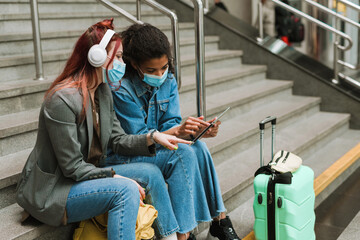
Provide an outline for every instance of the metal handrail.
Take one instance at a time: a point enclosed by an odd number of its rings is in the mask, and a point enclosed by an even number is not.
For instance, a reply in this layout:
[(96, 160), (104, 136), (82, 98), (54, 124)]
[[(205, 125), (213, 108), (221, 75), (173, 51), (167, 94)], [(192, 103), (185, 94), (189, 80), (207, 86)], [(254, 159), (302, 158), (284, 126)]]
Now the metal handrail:
[[(359, 29), (360, 29), (360, 24), (342, 15), (337, 12), (335, 12), (332, 10), (323, 5), (320, 4), (312, 0), (305, 0), (305, 2), (313, 6), (318, 8), (318, 9), (331, 15), (336, 18), (351, 24)], [(359, 66), (355, 66), (347, 62), (338, 59), (334, 59), (334, 64), (338, 64), (337, 63), (342, 65), (353, 70), (355, 70), (359, 69)], [(335, 54), (335, 57), (338, 58), (338, 54)]]
[(205, 81), (205, 69), (204, 60), (205, 56), (204, 35), (204, 10), (202, 0), (190, 0), (193, 2), (194, 8), (195, 35), (195, 43), (196, 75), (197, 97), (197, 116), (203, 116), (206, 120), (206, 103), (205, 86), (206, 88)]
[(107, 0), (96, 0), (106, 7), (114, 12), (118, 13), (118, 14), (123, 16), (129, 20), (130, 21), (134, 23), (143, 24), (143, 22), (134, 17), (134, 16), (116, 5), (111, 2)]
[(323, 28), (337, 35), (342, 37), (347, 40), (348, 40), (349, 43), (348, 46), (343, 46), (339, 44), (338, 47), (340, 49), (344, 51), (348, 50), (352, 47), (353, 43), (353, 42), (350, 36), (338, 30), (311, 16), (301, 11), (282, 2), (278, 0), (272, 0), (273, 2), (282, 7), (293, 13), (302, 17), (308, 20), (313, 23), (314, 23)]
[(34, 54), (35, 60), (36, 76), (34, 80), (40, 80), (40, 81), (45, 79), (44, 76), (43, 68), (42, 51), (41, 42), (40, 31), (39, 18), (37, 0), (30, 0), (31, 17), (32, 21), (32, 32), (33, 36)]
[[(193, 8), (194, 8), (195, 35), (195, 45), (196, 77), (197, 111), (197, 116), (203, 116), (206, 120), (206, 97), (205, 86), (206, 88), (205, 81), (205, 69), (204, 60), (205, 56), (204, 35), (204, 14), (208, 12), (209, 8), (209, 0), (191, 0), (194, 6), (192, 6), (187, 2), (183, 2)], [(205, 8), (203, 7), (205, 3)]]
[(354, 9), (359, 11), (360, 13), (360, 6), (351, 2), (347, 0), (337, 0), (340, 2)]
[(360, 28), (360, 24), (359, 23), (352, 20), (328, 8), (323, 5), (319, 4), (319, 3), (312, 0), (306, 0), (304, 1), (311, 5), (312, 5), (329, 14), (340, 19), (353, 25), (359, 28)]
[(257, 39), (258, 42), (262, 42), (264, 38), (263, 20), (263, 5), (261, 1), (262, 0), (258, 0), (258, 11), (259, 17), (258, 15), (259, 27), (258, 25), (259, 29), (259, 37)]
[(171, 19), (172, 29), (172, 36), (174, 52), (174, 60), (175, 72), (175, 76), (177, 80), (178, 88), (179, 90), (181, 87), (181, 76), (180, 55), (180, 50), (179, 29), (179, 24), (178, 19), (176, 14), (167, 8), (155, 1), (151, 0), (137, 0), (137, 16), (139, 21), (141, 17), (141, 1), (142, 1), (151, 7), (152, 7), (158, 10), (162, 13), (166, 15)]
[[(337, 35), (336, 39), (334, 43), (334, 79), (331, 81), (336, 84), (340, 83), (339, 82), (339, 76), (347, 82), (355, 87), (360, 88), (360, 84), (359, 82), (344, 74), (339, 72), (339, 68), (338, 63), (346, 67), (353, 69), (358, 69), (358, 67), (346, 62), (339, 60), (338, 54), (339, 56), (338, 50), (346, 51), (350, 49), (353, 45), (353, 41), (350, 36), (341, 31), (337, 30), (337, 28), (332, 27), (321, 21), (293, 7), (278, 0), (271, 0), (276, 4), (282, 7), (295, 14), (300, 16), (321, 27)], [(338, 24), (338, 20), (342, 20), (347, 22), (359, 28), (360, 28), (360, 24), (346, 17), (334, 12), (328, 8), (318, 3), (311, 0), (304, 0), (309, 4), (335, 17), (336, 17), (336, 27)], [(336, 6), (337, 8), (338, 2), (342, 2), (360, 11), (360, 7), (355, 5), (350, 2), (346, 0), (336, 0)], [(338, 37), (342, 37), (348, 41), (348, 45), (340, 45)], [(262, 9), (259, 5), (259, 21), (259, 23), (262, 19), (260, 10)], [(262, 36), (261, 30), (259, 28), (259, 35)], [(261, 37), (257, 39), (261, 41), (263, 40)]]

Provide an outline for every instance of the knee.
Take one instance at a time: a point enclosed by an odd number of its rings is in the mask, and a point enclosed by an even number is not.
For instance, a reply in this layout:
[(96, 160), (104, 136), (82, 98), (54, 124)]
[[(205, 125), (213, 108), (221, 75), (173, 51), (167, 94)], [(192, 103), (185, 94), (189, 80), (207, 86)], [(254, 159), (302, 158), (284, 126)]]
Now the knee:
[(115, 205), (124, 204), (124, 203), (128, 206), (138, 207), (140, 203), (140, 195), (138, 187), (134, 182), (129, 179), (119, 178), (117, 179), (120, 181), (115, 181), (116, 186), (114, 187), (116, 188), (114, 196), (114, 201)]
[(209, 150), (205, 142), (201, 141), (198, 141), (192, 146), (196, 152), (202, 152), (207, 154), (208, 152), (209, 154)]
[(174, 152), (179, 155), (180, 155), (185, 158), (191, 159), (195, 159), (196, 157), (196, 153), (195, 153), (193, 148), (191, 148), (193, 147), (186, 144), (180, 144), (177, 146), (179, 146), (177, 150)]
[(155, 187), (165, 185), (165, 181), (162, 173), (158, 166), (148, 163), (150, 164), (145, 164), (145, 166), (143, 176), (146, 180), (146, 183), (148, 187)]

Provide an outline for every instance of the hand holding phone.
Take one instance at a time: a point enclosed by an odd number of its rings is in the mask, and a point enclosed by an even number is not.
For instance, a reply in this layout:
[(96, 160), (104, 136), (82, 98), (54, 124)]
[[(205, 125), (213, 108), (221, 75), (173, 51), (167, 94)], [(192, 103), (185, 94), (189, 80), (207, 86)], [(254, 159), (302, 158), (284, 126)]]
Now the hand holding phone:
[(196, 141), (203, 137), (204, 134), (212, 127), (213, 127), (216, 122), (231, 108), (229, 106), (228, 108), (224, 110), (221, 114), (216, 117), (215, 117), (214, 121), (211, 122), (209, 126), (208, 126), (198, 135), (193, 139), (189, 145), (193, 145)]

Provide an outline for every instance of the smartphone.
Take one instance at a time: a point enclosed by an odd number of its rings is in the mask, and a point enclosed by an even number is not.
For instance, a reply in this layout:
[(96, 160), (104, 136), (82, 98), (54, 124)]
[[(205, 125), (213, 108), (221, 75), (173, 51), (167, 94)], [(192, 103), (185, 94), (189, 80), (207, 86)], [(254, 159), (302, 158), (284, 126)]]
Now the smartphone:
[(214, 121), (210, 123), (210, 125), (205, 128), (197, 137), (193, 139), (189, 145), (192, 145), (204, 135), (207, 131), (208, 130), (225, 114), (230, 108), (231, 107), (229, 107), (225, 109), (221, 114), (216, 117)]

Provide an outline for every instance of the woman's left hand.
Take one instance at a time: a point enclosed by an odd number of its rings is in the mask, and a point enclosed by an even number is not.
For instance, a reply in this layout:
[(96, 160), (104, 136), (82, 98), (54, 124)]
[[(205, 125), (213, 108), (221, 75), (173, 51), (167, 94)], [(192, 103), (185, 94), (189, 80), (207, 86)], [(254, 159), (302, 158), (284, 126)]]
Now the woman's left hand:
[(170, 150), (177, 150), (178, 146), (178, 143), (190, 144), (191, 142), (186, 140), (175, 137), (175, 136), (162, 133), (158, 132), (155, 132), (153, 136), (153, 137), (156, 142), (157, 143), (169, 149)]

